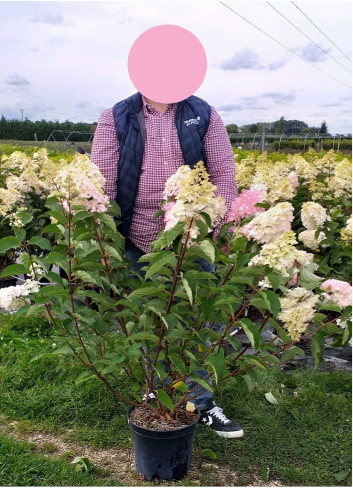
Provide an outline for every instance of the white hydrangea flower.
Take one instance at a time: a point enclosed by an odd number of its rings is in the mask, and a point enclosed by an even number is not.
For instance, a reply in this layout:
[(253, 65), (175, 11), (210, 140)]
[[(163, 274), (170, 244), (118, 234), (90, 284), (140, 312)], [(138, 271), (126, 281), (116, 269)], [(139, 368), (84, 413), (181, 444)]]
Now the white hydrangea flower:
[(313, 319), (315, 312), (315, 305), (318, 299), (317, 296), (310, 291), (301, 287), (296, 287), (298, 288), (291, 289), (287, 296), (280, 299), (281, 306), (281, 310), (278, 315), (278, 318), (285, 323), (284, 325), (293, 341), (299, 341), (301, 335), (306, 329), (309, 322)]
[(307, 230), (316, 230), (325, 223), (325, 221), (329, 220), (329, 216), (326, 209), (316, 202), (308, 201), (303, 204), (301, 212), (301, 219), (304, 226)]
[(317, 249), (321, 241), (325, 240), (326, 238), (325, 234), (321, 231), (318, 237), (319, 238), (315, 238), (316, 230), (306, 230), (298, 234), (298, 239), (303, 242), (304, 246), (310, 249), (315, 250)]

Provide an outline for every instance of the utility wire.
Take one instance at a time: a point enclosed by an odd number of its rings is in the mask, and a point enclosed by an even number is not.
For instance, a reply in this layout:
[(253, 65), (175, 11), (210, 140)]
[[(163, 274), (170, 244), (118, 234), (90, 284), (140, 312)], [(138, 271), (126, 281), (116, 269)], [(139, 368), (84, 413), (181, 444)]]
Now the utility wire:
[(352, 73), (351, 71), (338, 61), (325, 50), (322, 48), (303, 32), (292, 22), (287, 18), (278, 10), (272, 5), (267, 1), (265, 2), (280, 15), (288, 22), (297, 30), (302, 34), (317, 47), (323, 52), (327, 55), (343, 68), (350, 73)]
[(244, 18), (244, 17), (227, 5), (221, 1), (219, 2), (222, 4), (234, 13), (261, 32), (274, 41), (286, 49), (290, 52), (318, 70), (335, 80), (344, 85), (350, 88), (352, 88), (351, 86), (326, 72), (301, 56), (294, 51), (289, 48), (276, 39), (248, 20)]
[(307, 15), (292, 1), (290, 2), (308, 19), (314, 27), (320, 31), (326, 38), (327, 39), (351, 62), (352, 62), (352, 59), (351, 59), (335, 44), (325, 35), (323, 31), (321, 31), (319, 27), (317, 27)]

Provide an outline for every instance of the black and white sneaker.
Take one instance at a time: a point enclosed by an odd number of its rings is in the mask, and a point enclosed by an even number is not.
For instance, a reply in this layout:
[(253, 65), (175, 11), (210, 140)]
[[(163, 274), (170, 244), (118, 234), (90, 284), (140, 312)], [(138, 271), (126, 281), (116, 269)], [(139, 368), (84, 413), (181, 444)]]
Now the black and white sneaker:
[[(154, 393), (152, 392), (151, 391), (148, 395), (148, 401), (151, 401), (156, 399), (156, 397)], [(143, 401), (147, 400), (146, 399), (146, 395), (143, 395), (142, 400)]]
[(223, 409), (216, 405), (215, 401), (211, 399), (208, 404), (208, 406), (205, 410), (201, 411), (201, 414), (199, 422), (203, 424), (207, 425), (219, 435), (219, 436), (227, 438), (239, 438), (243, 436), (243, 432), (242, 428), (235, 423), (228, 419), (223, 413)]

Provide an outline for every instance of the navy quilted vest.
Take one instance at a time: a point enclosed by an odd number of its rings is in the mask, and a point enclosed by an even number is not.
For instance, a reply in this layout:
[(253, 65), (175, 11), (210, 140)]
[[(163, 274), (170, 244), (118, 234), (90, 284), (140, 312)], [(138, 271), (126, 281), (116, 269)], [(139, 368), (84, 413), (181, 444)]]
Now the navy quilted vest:
[[(118, 164), (117, 187), (117, 202), (121, 210), (121, 223), (118, 229), (124, 236), (128, 237), (140, 177), (146, 134), (144, 119), (142, 95), (138, 92), (130, 97), (117, 103), (113, 108), (115, 126), (120, 146), (120, 155)], [(178, 103), (175, 115), (175, 122), (185, 163), (191, 167), (201, 160), (207, 165), (206, 157), (203, 140), (209, 126), (211, 109), (208, 103), (194, 95)]]

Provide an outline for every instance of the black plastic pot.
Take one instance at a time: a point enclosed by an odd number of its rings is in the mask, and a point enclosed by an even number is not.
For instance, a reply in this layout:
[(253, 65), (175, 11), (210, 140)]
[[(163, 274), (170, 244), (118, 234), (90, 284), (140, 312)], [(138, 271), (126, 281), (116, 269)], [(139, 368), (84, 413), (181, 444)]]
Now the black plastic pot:
[(12, 286), (16, 286), (17, 280), (17, 278), (9, 277), (1, 279), (0, 280), (0, 288), (6, 288)]
[(186, 427), (168, 431), (144, 428), (137, 425), (130, 419), (130, 413), (135, 407), (133, 406), (128, 409), (128, 421), (132, 431), (135, 457), (135, 467), (139, 475), (143, 475), (149, 480), (169, 480), (173, 479), (178, 480), (183, 478), (187, 473), (190, 467), (192, 454), (194, 434), (198, 419), (192, 424)]

